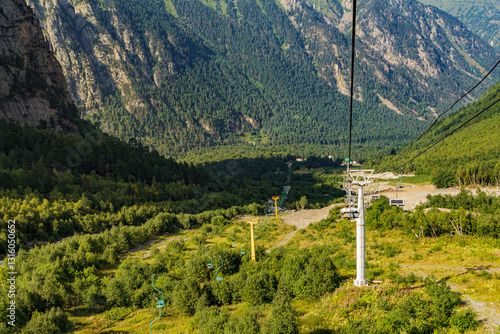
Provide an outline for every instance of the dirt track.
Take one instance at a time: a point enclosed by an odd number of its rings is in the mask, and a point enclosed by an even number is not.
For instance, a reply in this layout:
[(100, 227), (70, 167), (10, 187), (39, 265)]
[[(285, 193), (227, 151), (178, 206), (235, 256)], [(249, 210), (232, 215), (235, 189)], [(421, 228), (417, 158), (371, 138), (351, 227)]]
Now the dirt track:
[(323, 219), (327, 218), (329, 213), (332, 208), (345, 205), (342, 203), (338, 203), (319, 209), (301, 210), (287, 215), (282, 218), (286, 224), (296, 226), (297, 229), (303, 229), (313, 223), (319, 222)]
[[(374, 184), (370, 184), (367, 188), (366, 194), (375, 194), (375, 193), (386, 196), (392, 199), (399, 198), (405, 199), (405, 203), (404, 210), (413, 210), (416, 205), (426, 202), (426, 195), (436, 195), (440, 194), (445, 195), (457, 195), (462, 190), (458, 188), (437, 189), (434, 185), (412, 185), (403, 183), (404, 188), (399, 189), (396, 193), (395, 186), (383, 181), (384, 182), (378, 182)], [(500, 188), (496, 187), (480, 187), (480, 189), (488, 194), (492, 194), (498, 196), (500, 195)], [(465, 188), (475, 194), (478, 188), (477, 187)]]
[(295, 226), (297, 229), (287, 234), (277, 245), (266, 251), (268, 254), (273, 248), (286, 245), (300, 229), (304, 229), (311, 224), (321, 221), (323, 219), (327, 218), (330, 211), (333, 207), (343, 206), (343, 203), (338, 203), (319, 209), (301, 210), (281, 217), (286, 224)]

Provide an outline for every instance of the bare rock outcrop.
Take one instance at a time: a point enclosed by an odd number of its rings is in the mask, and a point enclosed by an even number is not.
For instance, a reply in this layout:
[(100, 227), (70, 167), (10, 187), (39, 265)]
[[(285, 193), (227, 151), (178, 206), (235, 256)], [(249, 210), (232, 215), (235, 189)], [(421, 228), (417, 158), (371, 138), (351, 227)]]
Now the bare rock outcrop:
[(73, 123), (78, 117), (78, 112), (69, 94), (61, 66), (56, 59), (50, 49), (37, 20), (32, 11), (22, 0), (0, 0), (0, 119), (12, 119), (23, 124), (38, 125), (42, 122), (61, 131), (69, 132), (76, 131), (78, 127)]

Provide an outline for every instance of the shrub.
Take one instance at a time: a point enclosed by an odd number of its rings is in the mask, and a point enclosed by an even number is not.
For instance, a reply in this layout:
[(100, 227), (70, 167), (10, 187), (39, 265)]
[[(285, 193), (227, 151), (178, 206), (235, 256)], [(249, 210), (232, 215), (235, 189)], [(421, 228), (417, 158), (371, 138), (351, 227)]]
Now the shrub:
[(442, 251), (442, 247), (440, 245), (436, 245), (438, 246), (435, 246), (429, 250), (429, 254), (432, 253), (440, 251)]
[(155, 217), (147, 221), (146, 224), (149, 234), (159, 235), (168, 232), (174, 232), (177, 227), (179, 226), (179, 222), (176, 215), (169, 213), (160, 213)]
[(330, 227), (330, 225), (334, 223), (335, 220), (330, 218), (326, 218), (328, 219), (324, 219), (319, 222), (315, 223), (316, 224), (311, 225), (311, 228), (316, 229), (314, 230), (322, 231)]
[(332, 292), (340, 285), (340, 279), (336, 267), (331, 259), (325, 255), (317, 255), (309, 258), (309, 260), (300, 278), (295, 283), (293, 289), (295, 296), (305, 298), (318, 297), (328, 292)]
[(469, 309), (459, 311), (455, 313), (452, 317), (450, 321), (450, 325), (456, 328), (462, 333), (466, 331), (467, 330), (472, 330), (476, 328), (478, 324), (477, 320), (475, 319), (476, 315), (472, 309), (468, 308)]
[(173, 240), (168, 242), (166, 246), (166, 250), (169, 251), (173, 251), (179, 253), (180, 253), (186, 250), (186, 248), (185, 241), (182, 239), (178, 240)]
[(193, 236), (191, 239), (191, 242), (196, 246), (201, 246), (205, 245), (207, 238), (208, 237), (204, 234), (200, 234), (200, 235)]
[(383, 254), (387, 257), (393, 257), (401, 253), (401, 250), (396, 246), (390, 245), (386, 245), (383, 249)]
[(224, 280), (220, 282), (216, 281), (212, 281), (211, 284), (212, 291), (216, 300), (219, 305), (227, 305), (231, 304), (232, 298), (232, 287), (230, 283), (229, 283), (227, 279), (224, 279)]
[(232, 334), (236, 333), (241, 334), (256, 334), (260, 333), (260, 326), (258, 320), (258, 313), (250, 311), (247, 311), (240, 316), (230, 318), (225, 327), (224, 334)]
[(426, 293), (432, 297), (432, 302), (434, 310), (437, 311), (437, 315), (441, 315), (443, 322), (445, 317), (449, 317), (452, 313), (454, 308), (459, 306), (461, 303), (459, 298), (457, 294), (452, 291), (448, 285), (444, 282), (439, 283), (435, 281), (430, 279), (426, 279), (425, 284), (425, 289)]
[(121, 306), (129, 305), (131, 303), (130, 296), (123, 283), (123, 282), (118, 279), (114, 278), (109, 281), (104, 291), (104, 294), (107, 300), (108, 305)]
[(407, 276), (403, 276), (395, 272), (392, 272), (387, 275), (387, 279), (388, 278), (397, 283), (401, 284), (406, 287), (410, 286), (414, 283), (418, 281), (418, 279), (412, 272), (411, 274)]
[(344, 242), (345, 244), (354, 242), (356, 240), (356, 236), (352, 229), (353, 228), (347, 227), (349, 226), (344, 225), (341, 230), (337, 234), (338, 237), (344, 239)]
[(392, 330), (389, 332), (410, 333), (426, 333), (430, 332), (428, 328), (428, 321), (432, 313), (429, 307), (429, 302), (424, 299), (421, 294), (409, 294), (400, 299), (392, 309), (388, 312), (385, 321), (385, 326)]
[(210, 225), (203, 225), (199, 230), (201, 234), (205, 235), (212, 232), (212, 226)]
[(174, 308), (183, 314), (194, 314), (197, 301), (201, 294), (200, 288), (198, 284), (195, 279), (191, 278), (186, 278), (182, 283), (178, 285), (173, 292), (172, 299), (172, 304)]
[(218, 215), (213, 217), (212, 216), (211, 223), (212, 225), (217, 226), (224, 226), (228, 224), (227, 218), (226, 220), (223, 216), (219, 215)]
[(157, 324), (152, 326), (152, 329), (155, 330), (166, 330), (171, 328), (175, 326), (174, 324), (168, 324), (162, 323), (164, 324)]
[(423, 256), (421, 254), (417, 253), (415, 253), (412, 259), (412, 260), (417, 261), (422, 260), (423, 258)]
[(245, 212), (246, 212), (251, 215), (257, 215), (264, 214), (265, 212), (265, 206), (254, 203), (251, 204), (244, 207), (243, 207), (242, 211)]
[[(307, 328), (311, 329), (315, 329), (319, 328), (324, 325), (325, 321), (324, 317), (318, 314), (313, 313), (309, 313), (302, 321), (302, 325)], [(316, 332), (317, 331), (313, 332), (316, 333)]]
[(186, 269), (186, 276), (195, 279), (198, 283), (202, 283), (209, 280), (209, 272), (207, 267), (207, 263), (205, 255), (203, 254), (198, 254), (191, 256), (188, 262), (185, 267)]
[(206, 308), (197, 315), (199, 334), (218, 334), (223, 333), (226, 324), (229, 318), (229, 314), (227, 310), (222, 311), (216, 308)]
[(59, 308), (51, 308), (48, 312), (42, 313), (34, 312), (32, 319), (28, 323), (24, 329), (23, 333), (30, 334), (57, 334), (70, 332), (73, 328), (73, 323), (69, 320), (67, 315), (62, 309), (58, 307)]
[(277, 283), (275, 276), (270, 274), (267, 270), (251, 275), (247, 276), (246, 282), (241, 294), (243, 300), (253, 304), (260, 304), (267, 301), (271, 301), (273, 297), (274, 293), (276, 289)]

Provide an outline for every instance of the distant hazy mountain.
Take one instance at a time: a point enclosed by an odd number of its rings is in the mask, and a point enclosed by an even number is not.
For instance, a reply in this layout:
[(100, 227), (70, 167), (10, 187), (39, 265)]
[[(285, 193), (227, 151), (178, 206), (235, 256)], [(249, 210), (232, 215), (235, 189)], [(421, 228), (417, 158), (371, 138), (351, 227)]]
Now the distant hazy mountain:
[(472, 31), (496, 48), (500, 50), (500, 2), (495, 0), (485, 0), (481, 1), (467, 0), (421, 0), (422, 3), (435, 6), (447, 12), (460, 20)]
[[(103, 129), (125, 140), (134, 137), (168, 155), (194, 148), (224, 143), (232, 144), (251, 139), (255, 143), (285, 145), (303, 143), (323, 145), (344, 145), (347, 133), (351, 22), (350, 3), (331, 0), (82, 0), (28, 0), (43, 23), (44, 30), (65, 73), (71, 93), (84, 115)], [(357, 47), (355, 140), (383, 145), (398, 143), (420, 131), (436, 110), (462, 92), (458, 88), (469, 83), (498, 53), (450, 15), (412, 0), (372, 0), (360, 3)]]

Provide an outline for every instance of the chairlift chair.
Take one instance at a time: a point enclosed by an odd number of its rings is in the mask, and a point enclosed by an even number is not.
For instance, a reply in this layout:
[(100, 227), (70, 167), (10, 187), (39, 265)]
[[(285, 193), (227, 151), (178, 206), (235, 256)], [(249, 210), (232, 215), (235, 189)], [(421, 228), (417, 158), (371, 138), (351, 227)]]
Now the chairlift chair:
[(164, 306), (165, 306), (164, 297), (163, 293), (158, 289), (154, 286), (154, 278), (155, 274), (153, 274), (152, 279), (152, 287), (162, 295), (162, 299), (158, 300), (159, 299), (155, 298), (157, 301), (157, 306), (155, 307), (159, 308), (159, 316), (150, 323), (150, 334), (152, 333), (152, 324), (158, 320), (161, 316), (161, 311)]
[(244, 244), (240, 247), (240, 251), (241, 255), (245, 255), (247, 253), (243, 251), (243, 247), (246, 243), (246, 238), (244, 238)]
[[(258, 222), (263, 224), (264, 222), (264, 218), (259, 216), (259, 218)], [(266, 227), (262, 226), (262, 230), (265, 230), (265, 228)]]
[(213, 267), (213, 260), (207, 253), (207, 247), (205, 247), (205, 252), (206, 258), (207, 256), (210, 260), (210, 263), (207, 264), (207, 268), (210, 269)]
[(229, 233), (229, 237), (231, 238), (233, 242), (232, 241), (231, 247), (234, 248), (236, 247), (235, 239), (231, 236), (231, 233)]
[(341, 214), (344, 219), (351, 219), (358, 218), (359, 216), (359, 212), (358, 208), (352, 207), (348, 207), (340, 210)]
[(223, 279), (223, 277), (219, 277), (219, 275), (218, 274), (220, 269), (222, 268), (223, 264), (223, 260), (221, 255), (219, 255), (221, 260), (221, 265), (217, 268), (216, 273), (216, 280), (218, 281), (222, 281)]
[(398, 191), (402, 182), (403, 172), (401, 167), (401, 171), (400, 180), (396, 186), (396, 199), (390, 199), (390, 206), (404, 207), (405, 203), (405, 199), (404, 198), (402, 199), (397, 198), (398, 196)]
[(390, 206), (404, 207), (403, 206), (405, 205), (405, 200), (403, 199), (390, 199)]
[(375, 181), (375, 190), (374, 192), (375, 194), (371, 196), (371, 201), (380, 199), (380, 194), (378, 192), (379, 184), (375, 179), (374, 183)]

